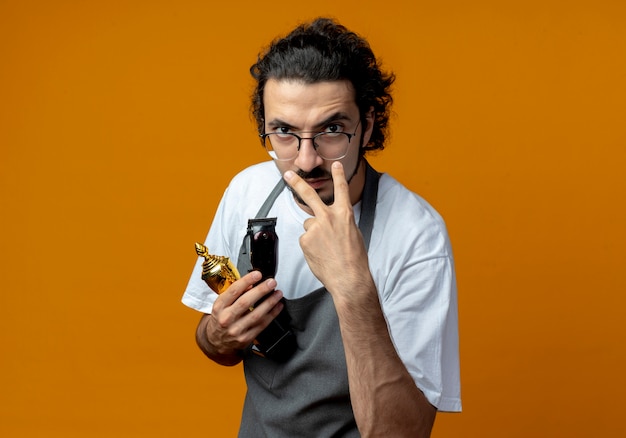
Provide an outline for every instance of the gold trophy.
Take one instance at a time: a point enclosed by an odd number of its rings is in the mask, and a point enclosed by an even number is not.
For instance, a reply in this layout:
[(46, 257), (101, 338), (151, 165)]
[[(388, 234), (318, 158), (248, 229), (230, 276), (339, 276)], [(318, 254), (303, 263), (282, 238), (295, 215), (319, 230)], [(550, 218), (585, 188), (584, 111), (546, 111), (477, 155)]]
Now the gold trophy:
[(240, 274), (229, 258), (224, 256), (218, 256), (209, 254), (208, 248), (204, 244), (196, 243), (195, 246), (197, 255), (204, 257), (202, 278), (213, 291), (219, 294), (223, 292), (233, 283), (240, 278)]

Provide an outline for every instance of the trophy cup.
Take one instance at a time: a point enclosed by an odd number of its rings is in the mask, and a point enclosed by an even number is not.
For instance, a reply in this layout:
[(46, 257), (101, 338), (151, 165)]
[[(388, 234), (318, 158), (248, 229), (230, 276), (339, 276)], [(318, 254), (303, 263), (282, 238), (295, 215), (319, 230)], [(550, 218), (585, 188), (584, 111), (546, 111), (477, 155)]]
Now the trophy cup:
[(241, 276), (228, 257), (213, 255), (209, 254), (208, 248), (202, 244), (196, 242), (195, 246), (197, 254), (205, 259), (203, 263), (202, 278), (212, 290), (218, 294), (223, 292)]

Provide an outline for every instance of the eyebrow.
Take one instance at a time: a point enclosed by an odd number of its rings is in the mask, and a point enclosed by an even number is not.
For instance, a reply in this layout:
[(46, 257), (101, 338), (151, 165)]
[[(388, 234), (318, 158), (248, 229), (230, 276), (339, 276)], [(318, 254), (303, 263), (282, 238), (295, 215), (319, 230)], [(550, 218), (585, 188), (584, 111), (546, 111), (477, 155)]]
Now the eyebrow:
[[(351, 120), (348, 114), (342, 111), (340, 111), (332, 114), (315, 125), (314, 131), (324, 127), (333, 122)], [(290, 129), (297, 130), (296, 127), (285, 121), (279, 118), (275, 118), (267, 123), (268, 127), (272, 128), (281, 127), (285, 127)]]

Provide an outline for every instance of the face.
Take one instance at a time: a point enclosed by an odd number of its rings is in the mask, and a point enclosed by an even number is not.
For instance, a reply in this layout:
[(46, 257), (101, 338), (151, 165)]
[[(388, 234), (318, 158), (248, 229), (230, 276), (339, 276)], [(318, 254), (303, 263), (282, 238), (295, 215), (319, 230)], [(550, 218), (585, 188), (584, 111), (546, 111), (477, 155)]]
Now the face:
[[(362, 137), (365, 145), (369, 140), (373, 125), (373, 112), (366, 113), (366, 123), (359, 123), (360, 113), (355, 101), (353, 86), (348, 80), (332, 81), (309, 84), (295, 80), (281, 80), (269, 79), (264, 88), (265, 133), (278, 132), (292, 132), (304, 137), (311, 137), (316, 133), (328, 130), (340, 130), (352, 134), (356, 129), (356, 134), (351, 138), (346, 156), (341, 159), (349, 183), (351, 200), (354, 205), (360, 198), (364, 182), (364, 172), (359, 151)], [(330, 170), (333, 160), (326, 160), (318, 155), (311, 139), (302, 139), (298, 155), (294, 159), (287, 161), (274, 160), (282, 175), (287, 170), (294, 170), (312, 186), (325, 203), (332, 204), (334, 197), (334, 188)], [(311, 212), (300, 198), (295, 199), (304, 210)]]

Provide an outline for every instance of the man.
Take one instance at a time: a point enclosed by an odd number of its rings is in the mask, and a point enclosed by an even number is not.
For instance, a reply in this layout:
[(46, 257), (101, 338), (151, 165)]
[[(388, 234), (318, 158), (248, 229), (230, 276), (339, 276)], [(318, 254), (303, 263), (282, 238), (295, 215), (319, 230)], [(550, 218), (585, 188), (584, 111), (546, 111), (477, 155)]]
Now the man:
[[(388, 175), (375, 173), (364, 158), (366, 151), (383, 148), (387, 126), (393, 75), (382, 72), (367, 42), (330, 19), (319, 19), (295, 28), (287, 37), (274, 41), (250, 70), (257, 83), (252, 105), (262, 143), (273, 159), (246, 169), (232, 180), (219, 206), (205, 243), (212, 254), (225, 255), (241, 266), (239, 250), (246, 234), (247, 220), (256, 217), (262, 205), (268, 206), (262, 216), (277, 217), (276, 232), (279, 237), (279, 261), (276, 276), (260, 283), (260, 272), (241, 272), (243, 277), (218, 296), (201, 281), (202, 260), (198, 261), (182, 302), (204, 313), (197, 329), (197, 342), (207, 357), (225, 366), (243, 362), (248, 387), (240, 430), (241, 437), (428, 437), (437, 411), (460, 411), (456, 290), (453, 261), (444, 221), (422, 198), (410, 192)], [(286, 306), (298, 347), (291, 359), (280, 363), (252, 353), (252, 342)], [(282, 178), (288, 187), (270, 194)]]

